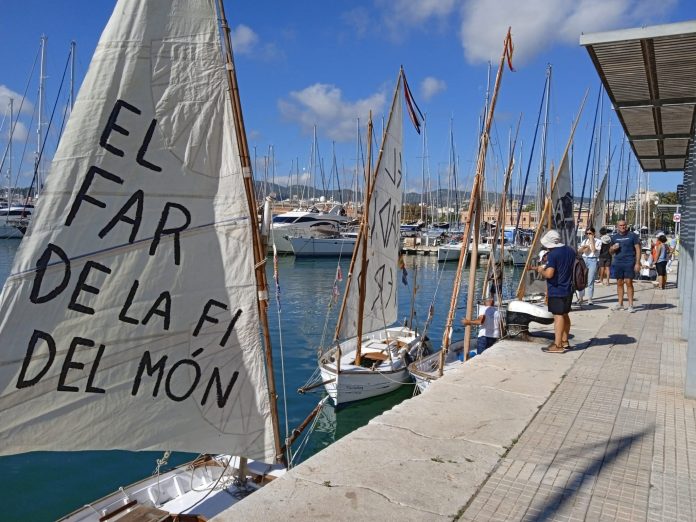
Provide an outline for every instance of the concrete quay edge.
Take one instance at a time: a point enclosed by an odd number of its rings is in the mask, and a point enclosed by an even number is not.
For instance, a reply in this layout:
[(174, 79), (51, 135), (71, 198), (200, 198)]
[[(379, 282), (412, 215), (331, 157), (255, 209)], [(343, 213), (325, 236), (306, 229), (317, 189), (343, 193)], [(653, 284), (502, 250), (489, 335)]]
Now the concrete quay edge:
[[(213, 521), (294, 519), (309, 520), (329, 519), (338, 520), (452, 520), (460, 515), (559, 384), (597, 332), (610, 318), (606, 308), (575, 310), (571, 313), (571, 342), (577, 349), (561, 354), (546, 354), (539, 349), (553, 338), (551, 327), (538, 328), (532, 343), (504, 339), (485, 352), (431, 385), (427, 392), (399, 404), (292, 469), (286, 474), (214, 518)], [(610, 290), (604, 289), (595, 292), (596, 299)]]

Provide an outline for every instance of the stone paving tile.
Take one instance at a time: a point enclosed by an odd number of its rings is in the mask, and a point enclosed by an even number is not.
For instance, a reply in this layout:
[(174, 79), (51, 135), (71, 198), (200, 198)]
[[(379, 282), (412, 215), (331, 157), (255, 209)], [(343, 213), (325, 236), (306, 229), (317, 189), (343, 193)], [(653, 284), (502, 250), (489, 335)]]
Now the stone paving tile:
[(676, 290), (658, 292), (646, 286), (636, 293), (640, 307), (636, 315), (616, 311), (590, 344), (508, 454), (489, 477), (462, 515), (461, 520), (579, 521), (584, 520), (656, 521), (661, 520), (696, 521), (696, 401), (683, 398), (686, 343), (677, 338), (681, 321), (676, 308), (678, 299)]

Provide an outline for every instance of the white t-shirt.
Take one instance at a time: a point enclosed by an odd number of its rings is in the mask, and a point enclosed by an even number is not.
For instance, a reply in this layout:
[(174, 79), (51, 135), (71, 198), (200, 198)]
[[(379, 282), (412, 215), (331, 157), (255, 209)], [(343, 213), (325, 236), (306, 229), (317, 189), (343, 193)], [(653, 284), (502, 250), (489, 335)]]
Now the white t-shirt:
[[(598, 258), (602, 245), (602, 241), (595, 237), (594, 239), (595, 253), (593, 254), (590, 249), (582, 254), (584, 258)], [(587, 246), (589, 247), (591, 239), (587, 238), (582, 241), (580, 247)]]
[(479, 305), (479, 312), (478, 316), (484, 315), (484, 323), (479, 329), (478, 337), (482, 337), (483, 336), (495, 338), (500, 338), (501, 334), (500, 329), (502, 317), (496, 306)]

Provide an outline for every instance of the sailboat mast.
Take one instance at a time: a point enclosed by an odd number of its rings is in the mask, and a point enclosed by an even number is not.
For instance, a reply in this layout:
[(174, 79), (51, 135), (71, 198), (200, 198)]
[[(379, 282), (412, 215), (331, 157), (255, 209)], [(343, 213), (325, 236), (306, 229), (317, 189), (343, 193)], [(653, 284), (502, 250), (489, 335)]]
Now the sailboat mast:
[(517, 299), (523, 299), (526, 289), (526, 278), (524, 275), (532, 264), (532, 260), (538, 253), (537, 249), (541, 238), (541, 233), (544, 228), (546, 219), (551, 220), (551, 197), (555, 185), (556, 179), (561, 172), (566, 161), (573, 141), (574, 134), (580, 119), (589, 91), (586, 91), (580, 106), (578, 114), (572, 125), (570, 136), (563, 154), (556, 177), (554, 177), (553, 164), (551, 170), (551, 188), (549, 197), (546, 198), (542, 212), (540, 215), (534, 237), (530, 246), (522, 277), (520, 279), (516, 295)]
[(37, 148), (35, 153), (36, 175), (36, 190), (35, 194), (38, 198), (41, 190), (43, 179), (41, 150), (43, 141), (43, 128), (45, 124), (43, 120), (43, 116), (45, 111), (45, 91), (46, 69), (46, 51), (47, 37), (42, 35), (40, 41), (40, 70), (38, 96), (37, 141)]
[(552, 68), (551, 64), (547, 64), (547, 70), (545, 103), (544, 128), (542, 134), (541, 152), (540, 161), (540, 170), (538, 180), (537, 212), (542, 206), (546, 198), (546, 159), (549, 119), (550, 92), (551, 86)]
[[(8, 139), (7, 151), (8, 155), (8, 162), (7, 179), (8, 183), (7, 188), (7, 205), (8, 207), (7, 220), (9, 220), (10, 213), (9, 212), (9, 208), (12, 204), (12, 151), (13, 133), (10, 131)], [(14, 98), (10, 98), (9, 101), (10, 125), (11, 130), (13, 128), (12, 126), (14, 118)]]
[[(362, 241), (361, 260), (361, 274), (366, 274), (367, 264), (368, 231), (369, 223), (369, 208), (374, 182), (372, 179), (372, 142), (373, 130), (372, 115), (370, 110), (368, 125), (367, 142), (367, 160), (365, 189), (366, 193), (365, 206), (363, 210), (362, 231), (360, 239)], [(355, 364), (358, 367), (361, 363), (361, 345), (363, 329), (364, 298), (366, 291), (366, 277), (359, 277), (359, 291), (357, 325), (356, 351)]]
[[(506, 56), (512, 53), (511, 29), (508, 30), (496, 77), (493, 95), (487, 113), (485, 124), (480, 139), (476, 171), (469, 206), (465, 220), (465, 229), (462, 240), (461, 250), (454, 282), (450, 305), (444, 333), (440, 358), (439, 374), (442, 375), (444, 364), (444, 358), (449, 348), (451, 333), (461, 285), (461, 276), (468, 250), (474, 212), (478, 215), (480, 203), (480, 193), (482, 189), (484, 170), (490, 130), (502, 76)], [(473, 295), (474, 288), (470, 286), (468, 290), (469, 295)], [(471, 311), (467, 303), (467, 318)], [(473, 249), (477, 247), (476, 241), (474, 241)], [(474, 257), (476, 252), (472, 252), (472, 258)]]
[(227, 76), (230, 89), (230, 100), (235, 121), (236, 135), (243, 175), (253, 241), (253, 252), (258, 299), (257, 304), (263, 335), (269, 396), (274, 435), (274, 443), (277, 459), (281, 461), (283, 457), (281, 449), (278, 414), (277, 397), (272, 357), (272, 351), (267, 314), (268, 300), (267, 284), (264, 260), (266, 256), (263, 250), (259, 229), (254, 195), (253, 176), (248, 145), (243, 117), (230, 36), (230, 29), (225, 14), (223, 0), (217, 0), (221, 27), (224, 36), (222, 39), (225, 47)]

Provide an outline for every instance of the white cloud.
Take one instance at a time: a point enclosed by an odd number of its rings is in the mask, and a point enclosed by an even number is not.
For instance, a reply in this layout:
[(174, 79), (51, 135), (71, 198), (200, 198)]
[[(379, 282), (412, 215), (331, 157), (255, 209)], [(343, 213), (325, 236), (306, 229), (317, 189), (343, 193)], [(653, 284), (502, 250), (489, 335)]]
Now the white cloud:
[(385, 106), (386, 96), (383, 91), (373, 94), (366, 98), (351, 102), (342, 99), (342, 92), (338, 87), (328, 84), (317, 83), (299, 91), (290, 92), (288, 99), (278, 101), (278, 106), (281, 113), (286, 119), (298, 123), (305, 132), (310, 132), (315, 124), (321, 133), (337, 141), (349, 141), (355, 139), (355, 126), (356, 118), (366, 119), (369, 111), (373, 110), (373, 117), (381, 113)]
[[(23, 122), (19, 121), (15, 125), (13, 137), (13, 141), (15, 144), (24, 142), (28, 136), (28, 130), (26, 126)], [(2, 135), (3, 140), (8, 140), (11, 130), (8, 119), (3, 130)]]
[(502, 45), (508, 26), (512, 26), (515, 56), (512, 63), (527, 61), (541, 51), (559, 42), (577, 45), (581, 34), (634, 26), (656, 21), (676, 6), (677, 0), (665, 0), (658, 9), (648, 8), (656, 3), (649, 0), (555, 0), (551, 2), (544, 0), (527, 0), (523, 2), (507, 0), (466, 0), (463, 5), (460, 37), (467, 60), (472, 63), (498, 60), (502, 51)]
[(343, 13), (341, 17), (345, 24), (353, 29), (355, 37), (362, 38), (367, 35), (372, 19), (368, 10), (362, 7), (357, 7)]
[[(16, 118), (17, 112), (22, 102), (22, 95), (12, 90), (4, 85), (0, 84), (0, 114), (4, 114), (8, 108), (10, 99), (14, 99), (14, 113)], [(22, 106), (22, 113), (31, 113), (33, 110), (33, 104), (28, 100), (26, 98)]]
[(445, 90), (447, 86), (445, 81), (434, 77), (429, 76), (423, 79), (420, 87), (422, 96), (425, 101), (428, 101), (437, 94)]
[(393, 39), (403, 39), (407, 33), (407, 29), (414, 27), (420, 27), (431, 19), (446, 21), (448, 17), (462, 0), (376, 0), (377, 5), (382, 11), (382, 21), (381, 26), (386, 28)]
[(241, 24), (232, 30), (231, 35), (235, 54), (251, 54), (259, 43), (259, 36), (248, 26)]

